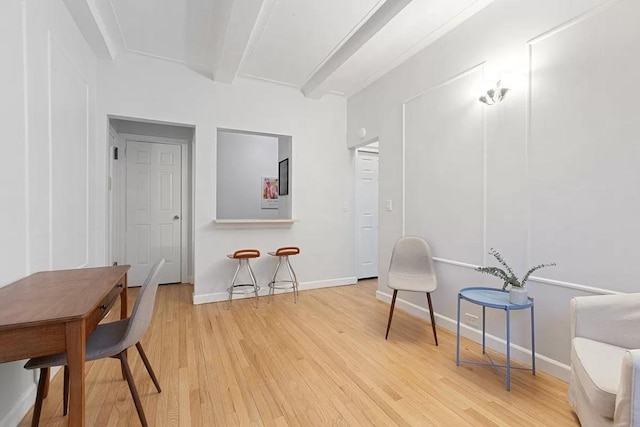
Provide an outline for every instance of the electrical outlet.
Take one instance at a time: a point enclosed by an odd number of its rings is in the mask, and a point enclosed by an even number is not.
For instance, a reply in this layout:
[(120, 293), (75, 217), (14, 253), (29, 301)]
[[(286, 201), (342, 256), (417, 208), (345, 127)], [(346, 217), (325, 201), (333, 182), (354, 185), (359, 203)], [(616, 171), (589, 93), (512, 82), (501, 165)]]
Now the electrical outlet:
[(478, 316), (469, 313), (465, 313), (464, 316), (465, 323), (468, 323), (466, 324), (477, 326), (479, 318)]
[(386, 210), (388, 211), (392, 211), (393, 207), (392, 200), (386, 200)]

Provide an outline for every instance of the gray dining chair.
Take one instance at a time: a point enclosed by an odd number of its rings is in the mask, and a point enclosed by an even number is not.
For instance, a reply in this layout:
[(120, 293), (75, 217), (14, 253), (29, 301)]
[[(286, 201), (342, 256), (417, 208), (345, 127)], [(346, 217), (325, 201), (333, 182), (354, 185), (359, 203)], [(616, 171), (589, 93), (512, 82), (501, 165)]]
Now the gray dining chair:
[(385, 339), (388, 337), (398, 290), (426, 293), (436, 347), (438, 343), (435, 322), (430, 293), (437, 289), (437, 280), (434, 269), (432, 257), (428, 244), (424, 239), (414, 236), (406, 236), (399, 239), (394, 246), (389, 269), (387, 286), (393, 289), (393, 293)]
[[(139, 292), (130, 317), (114, 322), (99, 324), (93, 332), (88, 337), (86, 347), (86, 362), (109, 357), (119, 359), (122, 367), (122, 371), (128, 384), (141, 423), (144, 427), (148, 425), (126, 356), (126, 350), (135, 345), (148, 372), (158, 392), (161, 393), (161, 388), (140, 342), (151, 322), (159, 279), (159, 273), (166, 260), (161, 259), (151, 269)], [(41, 369), (32, 423), (32, 427), (38, 427), (44, 396), (45, 382), (49, 375), (50, 367), (64, 366), (64, 393), (63, 414), (67, 415), (69, 396), (69, 374), (65, 352), (53, 355), (30, 359), (25, 365), (25, 369)]]

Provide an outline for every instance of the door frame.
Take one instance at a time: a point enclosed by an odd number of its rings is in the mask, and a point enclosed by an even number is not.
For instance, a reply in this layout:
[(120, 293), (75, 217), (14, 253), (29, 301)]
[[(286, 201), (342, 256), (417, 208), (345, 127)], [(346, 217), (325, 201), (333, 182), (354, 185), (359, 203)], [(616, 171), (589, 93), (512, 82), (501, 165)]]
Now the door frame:
[[(194, 184), (194, 157), (193, 141), (182, 139), (125, 133), (119, 133), (114, 129), (117, 138), (118, 144), (123, 149), (119, 153), (119, 161), (124, 161), (126, 157), (126, 145), (128, 140), (151, 143), (180, 145), (182, 149), (181, 161), (182, 177), (181, 200), (181, 282), (186, 283), (194, 283), (194, 230), (193, 226), (194, 200), (193, 192)], [(109, 166), (107, 170), (109, 186), (108, 233), (107, 239), (109, 260), (113, 262), (124, 263), (126, 258), (124, 253), (119, 253), (119, 247), (124, 247), (117, 242), (123, 242), (126, 251), (126, 190), (127, 176), (126, 167), (120, 168), (121, 176), (109, 175), (113, 169), (113, 147), (109, 146)], [(121, 236), (114, 236), (113, 224), (115, 220), (119, 220), (121, 225)], [(113, 212), (114, 200), (117, 197), (122, 208), (119, 213)], [(124, 184), (122, 194), (116, 194), (118, 180), (123, 180)], [(133, 121), (141, 121), (139, 120), (125, 119)], [(193, 138), (195, 141), (195, 128)]]

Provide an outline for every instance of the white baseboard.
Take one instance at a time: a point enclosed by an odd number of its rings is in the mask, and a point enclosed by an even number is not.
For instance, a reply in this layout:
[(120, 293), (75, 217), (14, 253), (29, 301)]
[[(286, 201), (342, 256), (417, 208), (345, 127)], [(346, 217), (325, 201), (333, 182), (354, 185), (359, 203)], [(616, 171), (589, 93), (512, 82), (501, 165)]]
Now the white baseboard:
[[(347, 277), (345, 278), (331, 279), (327, 280), (304, 282), (300, 282), (299, 287), (300, 291), (340, 286), (351, 285), (357, 283), (357, 277)], [(228, 292), (220, 292), (198, 295), (193, 294), (193, 304), (196, 305), (200, 304), (224, 301), (228, 301)], [(267, 296), (269, 288), (263, 285), (262, 285), (258, 296)], [(246, 295), (242, 295), (234, 294), (233, 299), (252, 298), (254, 294)], [(276, 289), (275, 294), (290, 292), (290, 290), (282, 289)]]
[[(562, 380), (568, 383), (570, 375), (570, 366), (562, 363), (538, 353), (536, 353), (536, 369)], [(399, 308), (417, 317), (429, 320), (429, 310), (399, 298), (396, 298), (396, 308)], [(531, 350), (512, 343), (511, 346), (511, 353), (512, 359), (527, 365), (531, 364)], [(486, 344), (490, 349), (504, 354), (506, 351), (506, 340), (487, 333), (486, 335)], [(482, 340), (482, 331), (461, 323), (461, 335), (464, 337), (481, 344)], [(451, 331), (457, 334), (457, 320), (435, 313), (434, 314), (437, 319), (437, 326), (442, 327)], [(390, 304), (392, 297), (390, 294), (377, 290), (376, 295), (377, 299)], [(451, 356), (455, 361), (455, 353)]]
[[(30, 384), (28, 388), (24, 392), (16, 404), (6, 416), (0, 422), (0, 427), (16, 427), (35, 403), (37, 389), (37, 385), (40, 371), (36, 368), (33, 372), (34, 383)], [(53, 367), (50, 371), (50, 379), (52, 380), (61, 369), (61, 367)]]
[(0, 422), (0, 427), (16, 427), (24, 417), (26, 413), (30, 410), (34, 403), (36, 398), (37, 387), (36, 384), (31, 384), (20, 397), (17, 403), (5, 417)]

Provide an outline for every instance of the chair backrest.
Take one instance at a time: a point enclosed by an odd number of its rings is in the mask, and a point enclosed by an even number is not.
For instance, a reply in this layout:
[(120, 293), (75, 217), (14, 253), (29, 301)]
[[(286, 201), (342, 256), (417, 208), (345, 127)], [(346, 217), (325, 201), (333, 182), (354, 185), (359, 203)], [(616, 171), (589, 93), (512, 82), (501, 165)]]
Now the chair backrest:
[(425, 275), (431, 275), (435, 276), (433, 262), (429, 246), (425, 240), (416, 236), (406, 236), (401, 238), (395, 243), (391, 259), (389, 270), (389, 274), (396, 273), (418, 276)]
[(123, 348), (128, 348), (134, 345), (140, 341), (145, 333), (151, 321), (155, 302), (155, 298), (159, 282), (159, 274), (166, 260), (161, 258), (151, 269), (140, 290), (132, 311), (123, 340)]

